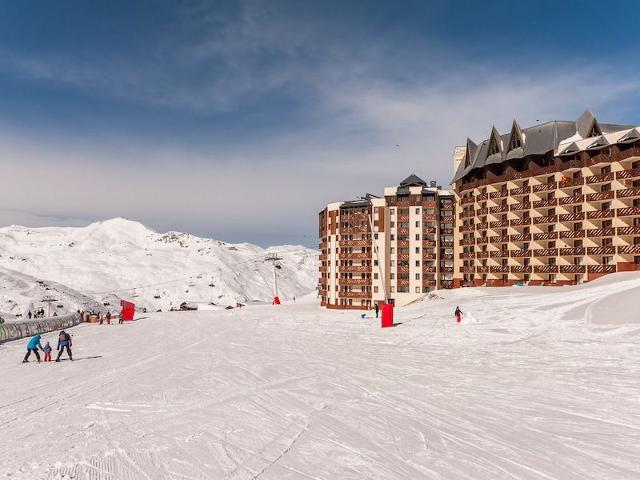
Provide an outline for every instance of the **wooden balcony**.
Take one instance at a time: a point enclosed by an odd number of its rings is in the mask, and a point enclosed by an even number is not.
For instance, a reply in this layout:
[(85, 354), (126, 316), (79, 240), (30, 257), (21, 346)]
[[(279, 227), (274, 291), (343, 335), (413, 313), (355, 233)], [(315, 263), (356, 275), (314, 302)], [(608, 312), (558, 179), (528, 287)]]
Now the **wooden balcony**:
[(539, 249), (533, 250), (533, 256), (538, 257), (554, 257), (558, 256), (558, 250), (557, 248), (553, 248), (551, 249)]
[(527, 186), (528, 187), (522, 187), (510, 190), (509, 193), (510, 196), (525, 195), (531, 192), (531, 187)]
[(441, 283), (441, 288), (444, 289), (452, 289), (453, 287), (453, 282), (450, 280), (442, 280)]
[(534, 241), (543, 240), (550, 240), (557, 239), (558, 237), (558, 232), (545, 232), (541, 233), (537, 233), (533, 234), (533, 239)]
[[(615, 191), (611, 190), (613, 191), (599, 192), (586, 195), (586, 201), (589, 202), (604, 201), (612, 199), (615, 197)], [(640, 195), (640, 189), (638, 189), (638, 195)]]
[(570, 196), (566, 197), (558, 198), (558, 204), (560, 205), (564, 205), (575, 204), (584, 202), (585, 195), (575, 195), (574, 196)]
[(594, 184), (601, 183), (610, 182), (614, 179), (615, 175), (613, 171), (608, 173), (602, 174), (586, 177), (586, 184)]
[(566, 188), (573, 188), (575, 187), (584, 185), (585, 181), (584, 177), (579, 177), (579, 178), (563, 180), (559, 182), (559, 188), (563, 189)]
[(635, 255), (640, 254), (640, 245), (630, 245), (626, 246), (618, 246), (617, 248), (618, 254), (623, 255), (627, 255), (631, 254)]
[(472, 195), (468, 195), (470, 196), (466, 196), (462, 197), (461, 201), (462, 205), (465, 205), (473, 203), (476, 201), (475, 197)]
[(478, 194), (476, 197), (476, 201), (479, 202), (486, 201), (489, 197), (488, 198), (488, 193), (483, 193), (485, 194)]
[(399, 223), (402, 222), (409, 222), (409, 215), (398, 215), (397, 220)]
[(488, 195), (490, 199), (503, 198), (507, 196), (508, 196), (508, 191), (507, 189), (495, 192), (488, 193), (490, 194)]
[(637, 169), (626, 170), (615, 172), (616, 179), (618, 180), (629, 179), (633, 178), (640, 177), (640, 168), (635, 168)]
[(548, 199), (537, 201), (532, 202), (531, 204), (534, 209), (540, 208), (551, 207), (558, 205), (558, 201), (557, 197), (552, 199)]
[(587, 268), (588, 273), (593, 273), (604, 274), (615, 273), (616, 271), (616, 266), (614, 265), (588, 265)]
[(327, 273), (329, 271), (329, 267), (327, 266), (320, 266), (319, 268), (319, 272), (323, 273)]
[(339, 291), (337, 295), (341, 298), (363, 299), (370, 299), (373, 297), (372, 296), (371, 292), (365, 292), (343, 291)]
[[(422, 233), (425, 234), (435, 234), (436, 232), (436, 227), (425, 227), (422, 229)], [(472, 229), (470, 230), (473, 230), (473, 226)]]
[(482, 274), (483, 274), (489, 273), (489, 267), (487, 266), (478, 266), (477, 268), (476, 266), (477, 273)]
[(372, 240), (370, 239), (362, 239), (358, 240), (340, 240), (338, 244), (342, 247), (368, 247), (372, 245)]
[(344, 213), (346, 214), (341, 214), (339, 218), (341, 222), (368, 222), (369, 220), (369, 214), (367, 213), (350, 213), (348, 214)]
[(472, 209), (468, 210), (464, 210), (460, 213), (460, 217), (464, 219), (468, 218), (473, 217), (476, 215), (477, 215), (477, 211), (476, 211)]
[(337, 280), (340, 285), (359, 286), (368, 286), (372, 284), (372, 280), (371, 279), (363, 278), (341, 278)]
[(435, 214), (425, 214), (422, 216), (422, 220), (426, 222), (433, 222), (437, 221), (437, 215)]
[(616, 190), (617, 198), (627, 198), (636, 197), (640, 196), (640, 188), (630, 188), (626, 189)]
[(589, 237), (611, 237), (615, 236), (616, 231), (615, 228), (605, 228), (603, 229), (590, 229), (586, 231), (586, 236)]
[(370, 232), (370, 228), (368, 225), (366, 226), (348, 227), (340, 228), (339, 230), (340, 234), (351, 234), (366, 233)]
[(441, 267), (440, 270), (441, 273), (454, 273), (454, 267), (452, 266), (450, 267)]
[(454, 242), (452, 241), (441, 241), (440, 245), (442, 249), (443, 248), (453, 248), (454, 246)]
[(585, 212), (574, 212), (576, 213), (562, 214), (558, 215), (558, 221), (561, 222), (572, 222), (584, 220), (585, 216)]
[(518, 219), (510, 220), (510, 226), (514, 227), (531, 225), (531, 218), (521, 218), (523, 219)]
[(410, 245), (408, 240), (398, 240), (397, 243), (397, 247), (400, 248), (409, 248)]
[(328, 291), (326, 290), (319, 290), (318, 292), (320, 296), (324, 296), (326, 297), (328, 293)]
[(487, 230), (489, 225), (488, 224), (487, 222), (482, 222), (484, 223), (479, 223), (475, 225), (475, 230), (479, 231), (480, 230)]
[(509, 273), (509, 266), (491, 266), (490, 269), (490, 273)]
[(432, 280), (426, 279), (422, 281), (422, 285), (426, 287), (436, 287), (437, 283), (436, 280)]
[(523, 242), (530, 241), (531, 239), (531, 234), (520, 234), (516, 235), (511, 235), (510, 237), (510, 241), (515, 243), (519, 242)]
[(532, 186), (532, 192), (535, 193), (544, 191), (553, 190), (557, 188), (558, 184), (557, 182), (548, 182), (550, 183), (546, 183)]
[(580, 256), (585, 254), (585, 249), (583, 248), (574, 247), (572, 248), (560, 248), (558, 252), (560, 256)]
[(339, 272), (352, 273), (367, 273), (371, 272), (372, 268), (371, 266), (353, 265), (342, 265), (337, 267)]
[(474, 238), (470, 238), (472, 239), (464, 239), (460, 240), (460, 245), (463, 246), (471, 246), (475, 245), (476, 242)]
[(516, 211), (527, 210), (531, 208), (532, 204), (529, 202), (520, 202), (522, 203), (513, 204), (509, 207), (511, 211)]
[(512, 250), (508, 252), (512, 258), (516, 258), (531, 257), (532, 255), (532, 251), (530, 250)]
[(586, 271), (586, 266), (582, 265), (560, 265), (559, 268), (559, 273), (572, 274), (578, 274), (585, 273)]
[(480, 236), (475, 239), (476, 244), (480, 245), (489, 243), (488, 242), (488, 237), (484, 236)]
[(612, 255), (616, 253), (616, 247), (614, 246), (602, 246), (600, 247), (590, 247), (586, 248), (586, 251), (587, 255), (593, 256), (608, 255)]
[(489, 210), (489, 213), (501, 213), (508, 212), (509, 210), (509, 205), (500, 205), (502, 206), (491, 207), (487, 210)]
[(410, 282), (409, 283), (409, 279), (398, 279), (397, 281), (397, 285), (400, 286), (409, 286)]
[(322, 249), (326, 249), (328, 245), (326, 241), (323, 241), (319, 243), (319, 249), (322, 250)]
[(409, 266), (407, 265), (403, 265), (401, 266), (397, 266), (396, 269), (397, 273), (409, 273)]
[(558, 271), (558, 265), (537, 265), (533, 267), (533, 269), (535, 273), (557, 273)]
[(501, 250), (496, 250), (488, 252), (490, 258), (504, 258), (509, 257), (509, 250), (505, 249), (499, 249)]
[(437, 242), (434, 240), (423, 240), (422, 245), (425, 248), (435, 247)]
[(425, 266), (422, 268), (422, 272), (425, 273), (436, 273), (437, 271), (437, 267), (433, 266)]
[(501, 221), (489, 222), (489, 227), (493, 229), (498, 228), (505, 228), (509, 226), (509, 221), (507, 220), (503, 220)]
[(616, 229), (617, 233), (617, 235), (623, 236), (628, 235), (640, 235), (640, 226), (629, 226), (627, 227), (619, 227)]
[(532, 220), (534, 225), (544, 224), (555, 223), (558, 221), (558, 215), (549, 215), (547, 216), (537, 217), (533, 217)]
[(319, 260), (322, 261), (324, 260), (328, 260), (329, 256), (328, 254), (320, 254), (319, 256)]
[(401, 228), (398, 228), (397, 230), (397, 234), (400, 235), (409, 235), (410, 231), (410, 229), (405, 227)]
[(428, 260), (433, 260), (437, 259), (437, 254), (435, 253), (423, 253), (422, 258)]
[(512, 266), (511, 268), (511, 272), (514, 273), (531, 273), (532, 271), (532, 267), (533, 266), (530, 265), (526, 266)]
[(479, 259), (484, 259), (489, 258), (489, 253), (491, 252), (485, 251), (479, 251), (476, 253), (476, 257)]
[(443, 253), (440, 257), (443, 260), (452, 260), (454, 259), (454, 255), (452, 254)]
[(358, 253), (339, 253), (337, 257), (341, 260), (369, 260), (373, 257), (371, 252), (360, 252)]
[(460, 267), (460, 273), (475, 273), (475, 267), (471, 266), (464, 266)]
[(476, 256), (475, 252), (464, 252), (459, 254), (459, 258), (463, 260), (475, 259), (476, 257)]
[(599, 210), (586, 212), (586, 218), (589, 219), (594, 219), (611, 218), (615, 216), (615, 210), (610, 209), (608, 210)]
[(564, 231), (556, 232), (559, 234), (558, 238), (567, 239), (584, 238), (585, 236), (585, 230), (566, 230), (568, 231)]
[(619, 209), (615, 212), (618, 217), (633, 216), (640, 216), (640, 207), (626, 207), (628, 208), (623, 208)]

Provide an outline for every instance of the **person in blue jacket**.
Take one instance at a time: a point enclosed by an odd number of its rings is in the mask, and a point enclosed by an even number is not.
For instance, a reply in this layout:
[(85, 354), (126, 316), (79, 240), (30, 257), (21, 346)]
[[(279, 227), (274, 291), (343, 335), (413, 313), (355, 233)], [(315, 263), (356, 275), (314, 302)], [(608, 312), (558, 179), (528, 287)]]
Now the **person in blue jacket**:
[(61, 331), (59, 335), (58, 344), (57, 348), (58, 352), (56, 362), (59, 362), (65, 347), (70, 360), (73, 361), (71, 349), (72, 343), (70, 335), (65, 332), (66, 331)]
[(31, 338), (27, 345), (27, 352), (24, 358), (22, 363), (28, 363), (28, 359), (33, 351), (39, 363), (41, 361), (39, 353), (38, 348), (43, 351), (44, 350), (41, 344), (41, 335), (37, 334)]

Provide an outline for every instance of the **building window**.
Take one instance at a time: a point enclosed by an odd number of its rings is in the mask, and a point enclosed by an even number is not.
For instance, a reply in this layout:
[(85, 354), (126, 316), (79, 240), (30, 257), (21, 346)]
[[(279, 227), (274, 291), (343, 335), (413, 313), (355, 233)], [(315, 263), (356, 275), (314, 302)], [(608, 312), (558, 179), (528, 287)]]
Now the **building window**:
[(395, 253), (395, 247), (390, 247), (390, 253), (393, 254)]
[(373, 288), (374, 293), (378, 293), (378, 286), (374, 286), (374, 290)]
[(395, 208), (391, 208), (390, 211), (390, 215), (393, 216), (395, 215)]
[(373, 278), (376, 279), (378, 279), (378, 273), (374, 273), (374, 274)]
[(415, 223), (415, 227), (418, 228), (420, 227), (420, 221), (416, 221)]
[(421, 274), (417, 273), (415, 275), (415, 280), (420, 280), (420, 275)]
[(394, 228), (395, 227), (395, 223), (394, 221), (390, 221), (390, 228)]
[(420, 293), (420, 287), (415, 287), (415, 293)]
[(611, 256), (604, 256), (603, 259), (603, 264), (606, 265), (612, 265), (613, 263), (613, 257)]
[(415, 211), (416, 214), (420, 214), (420, 208), (416, 208)]
[(395, 292), (395, 287), (393, 286), (390, 287), (390, 292), (393, 293)]
[(420, 253), (420, 247), (415, 247), (415, 253), (418, 254)]

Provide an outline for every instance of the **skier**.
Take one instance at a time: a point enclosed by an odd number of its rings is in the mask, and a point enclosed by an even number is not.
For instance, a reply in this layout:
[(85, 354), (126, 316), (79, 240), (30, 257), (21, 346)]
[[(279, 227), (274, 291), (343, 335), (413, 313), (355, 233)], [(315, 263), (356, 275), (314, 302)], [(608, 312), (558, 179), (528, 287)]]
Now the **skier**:
[(31, 338), (27, 345), (27, 353), (24, 358), (22, 363), (28, 363), (28, 359), (32, 351), (34, 353), (37, 359), (38, 363), (41, 361), (38, 350), (39, 349), (44, 351), (43, 346), (42, 348), (40, 341), (42, 336), (38, 334)]
[(374, 306), (376, 318), (378, 318), (379, 314), (379, 307), (378, 303), (375, 303)]
[(44, 357), (44, 361), (46, 362), (50, 362), (51, 360), (51, 355), (52, 347), (51, 347), (49, 342), (47, 341), (43, 350), (45, 354)]
[(32, 314), (30, 310), (28, 313), (28, 318), (31, 319), (32, 319)]
[(72, 345), (71, 336), (64, 331), (61, 331), (59, 335), (57, 350), (59, 351), (57, 357), (56, 362), (60, 362), (60, 358), (65, 348), (66, 348), (69, 359), (73, 361), (72, 357), (72, 353), (70, 349)]
[(459, 323), (460, 323), (462, 318), (462, 314), (463, 314), (459, 307), (460, 306), (457, 306), (455, 312), (456, 322)]
[(112, 313), (108, 312), (107, 311), (106, 318), (108, 325), (111, 325), (111, 314)]

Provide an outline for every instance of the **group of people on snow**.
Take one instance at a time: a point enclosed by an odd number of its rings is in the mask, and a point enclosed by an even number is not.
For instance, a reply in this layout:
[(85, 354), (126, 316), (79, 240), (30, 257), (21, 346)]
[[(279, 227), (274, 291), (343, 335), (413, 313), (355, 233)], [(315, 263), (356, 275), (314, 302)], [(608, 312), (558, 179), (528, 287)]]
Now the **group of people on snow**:
[(32, 313), (29, 309), (28, 315), (27, 315), (29, 319), (33, 319), (42, 318), (45, 316), (45, 312), (43, 308), (42, 308), (35, 310), (33, 314)]
[[(43, 348), (41, 343), (42, 337), (40, 334), (35, 334), (29, 341), (27, 345), (27, 352), (22, 363), (28, 363), (31, 353), (34, 353), (38, 363), (42, 362), (41, 361), (39, 350), (44, 353), (44, 362), (51, 362), (51, 356), (52, 348), (48, 340)], [(71, 348), (72, 344), (71, 336), (63, 330), (59, 333), (57, 345), (58, 354), (55, 361), (59, 362), (65, 349), (70, 360), (73, 361)]]

